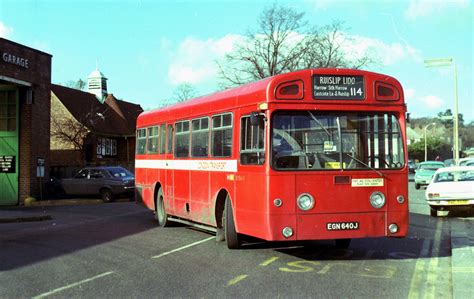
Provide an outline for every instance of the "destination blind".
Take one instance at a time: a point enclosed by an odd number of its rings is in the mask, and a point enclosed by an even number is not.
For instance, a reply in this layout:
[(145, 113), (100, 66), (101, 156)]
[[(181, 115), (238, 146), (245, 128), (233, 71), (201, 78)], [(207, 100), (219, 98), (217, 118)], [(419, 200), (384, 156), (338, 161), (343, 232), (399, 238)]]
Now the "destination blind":
[(317, 100), (361, 100), (365, 99), (365, 93), (364, 76), (332, 75), (313, 75), (313, 98)]

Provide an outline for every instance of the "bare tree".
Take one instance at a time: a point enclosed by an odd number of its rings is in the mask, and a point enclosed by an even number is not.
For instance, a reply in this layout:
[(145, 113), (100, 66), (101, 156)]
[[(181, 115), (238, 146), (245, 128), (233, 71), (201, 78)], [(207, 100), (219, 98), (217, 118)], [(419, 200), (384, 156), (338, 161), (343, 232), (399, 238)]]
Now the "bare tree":
[(51, 117), (51, 137), (69, 147), (69, 146), (80, 152), (83, 159), (85, 159), (85, 148), (87, 139), (94, 128), (100, 125), (100, 123), (104, 121), (104, 114), (108, 109), (108, 108), (104, 110), (97, 107), (92, 107), (90, 111), (78, 119), (71, 116), (65, 117)]
[(244, 41), (236, 46), (235, 50), (226, 55), (223, 62), (217, 62), (221, 83), (224, 88), (239, 85), (282, 73), (306, 68), (325, 67), (338, 67), (359, 68), (374, 61), (367, 55), (353, 61), (347, 58), (343, 46), (348, 43), (348, 38), (343, 32), (343, 23), (335, 20), (332, 24), (321, 27), (310, 27), (304, 17), (304, 13), (298, 12), (292, 8), (274, 4), (263, 11), (258, 20), (258, 27), (256, 31), (249, 31), (246, 35)]
[(182, 102), (191, 98), (196, 97), (197, 93), (197, 91), (195, 87), (188, 83), (182, 83), (177, 86), (173, 92), (173, 94), (172, 99), (176, 102)]
[(80, 79), (76, 80), (70, 80), (65, 83), (64, 82), (64, 86), (80, 90), (85, 90), (86, 86), (86, 82), (84, 80)]

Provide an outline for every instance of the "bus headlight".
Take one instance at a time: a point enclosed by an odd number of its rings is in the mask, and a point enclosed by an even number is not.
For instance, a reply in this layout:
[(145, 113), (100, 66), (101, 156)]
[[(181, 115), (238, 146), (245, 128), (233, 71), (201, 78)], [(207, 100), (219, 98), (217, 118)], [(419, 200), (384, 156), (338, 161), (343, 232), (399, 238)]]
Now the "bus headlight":
[(384, 193), (376, 191), (378, 192), (373, 192), (370, 196), (370, 202), (373, 207), (377, 209), (379, 209), (383, 207), (385, 203), (385, 198)]
[(282, 200), (279, 198), (275, 198), (273, 202), (276, 207), (281, 207), (282, 205)]
[(400, 195), (398, 196), (397, 197), (397, 202), (401, 204), (405, 202), (405, 200), (404, 196)]
[(297, 199), (297, 204), (300, 209), (304, 211), (307, 211), (313, 208), (315, 203), (314, 199), (311, 195), (307, 193), (302, 193)]
[(390, 233), (394, 234), (398, 232), (398, 228), (397, 224), (393, 223), (391, 224), (390, 224), (388, 228), (389, 228)]

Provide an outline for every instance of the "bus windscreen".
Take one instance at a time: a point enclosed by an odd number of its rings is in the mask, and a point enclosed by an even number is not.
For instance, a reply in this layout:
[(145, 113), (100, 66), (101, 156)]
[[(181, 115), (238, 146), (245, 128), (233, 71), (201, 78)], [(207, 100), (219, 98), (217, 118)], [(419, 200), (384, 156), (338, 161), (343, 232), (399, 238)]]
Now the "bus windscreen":
[(312, 111), (296, 111), (290, 112), (275, 112), (272, 118), (272, 167), (277, 170), (367, 169), (401, 169), (404, 164), (404, 154), (401, 130), (395, 115), (388, 113), (377, 114), (371, 113), (348, 113), (344, 114), (330, 113), (317, 114)]

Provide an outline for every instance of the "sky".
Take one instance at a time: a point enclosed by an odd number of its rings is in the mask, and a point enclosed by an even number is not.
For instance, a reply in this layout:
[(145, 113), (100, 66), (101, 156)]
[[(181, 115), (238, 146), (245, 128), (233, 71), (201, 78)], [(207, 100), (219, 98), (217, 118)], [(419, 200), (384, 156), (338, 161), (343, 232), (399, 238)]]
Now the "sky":
[(344, 0), (296, 0), (292, 1), (236, 0), (163, 0), (159, 1), (143, 0), (0, 0), (0, 37), (52, 54), (52, 82), (58, 84), (80, 79), (86, 80), (90, 73), (97, 68), (108, 78), (108, 92), (120, 99), (139, 104), (146, 110), (169, 103), (178, 84), (190, 83), (200, 96), (220, 89), (216, 61), (221, 61), (242, 39), (246, 32), (256, 29), (261, 11), (275, 3), (303, 12), (308, 23), (315, 26), (325, 26), (336, 20), (344, 22), (344, 35), (353, 41), (347, 45), (348, 53), (371, 53), (379, 62), (363, 69), (383, 73), (397, 78), (403, 86), (408, 109), (412, 117), (433, 117), (447, 109), (454, 111), (455, 93), (455, 66), (428, 68), (424, 66), (424, 59), (453, 58), (457, 67), (459, 111), (467, 122), (474, 121), (473, 52), (474, 27), (472, 0), (378, 0), (368, 1)]

